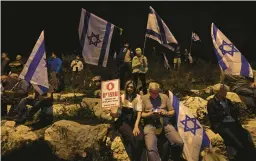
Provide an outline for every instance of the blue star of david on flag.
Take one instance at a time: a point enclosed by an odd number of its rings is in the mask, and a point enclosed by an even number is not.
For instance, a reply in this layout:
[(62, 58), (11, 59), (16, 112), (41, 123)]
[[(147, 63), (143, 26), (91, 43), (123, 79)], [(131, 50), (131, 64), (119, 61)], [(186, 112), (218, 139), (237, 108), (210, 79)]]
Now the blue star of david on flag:
[[(184, 126), (184, 132), (188, 132), (189, 131), (193, 133), (195, 136), (196, 134), (196, 130), (201, 128), (197, 123), (197, 122), (196, 118), (191, 118), (187, 115), (186, 114), (185, 120), (180, 121)], [(188, 125), (192, 125), (188, 123), (192, 123), (193, 124), (192, 127)]]
[(225, 41), (223, 39), (223, 41), (219, 48), (223, 54), (223, 55), (228, 54), (230, 54), (232, 57), (234, 54), (234, 52), (239, 52), (236, 48), (232, 43), (230, 44), (229, 44)]
[[(89, 40), (89, 45), (93, 44), (94, 45), (97, 47), (97, 44), (101, 42), (102, 42), (99, 37), (99, 34), (97, 35), (92, 32), (91, 34), (92, 35), (87, 37)], [(93, 40), (93, 38), (94, 38), (94, 39)]]

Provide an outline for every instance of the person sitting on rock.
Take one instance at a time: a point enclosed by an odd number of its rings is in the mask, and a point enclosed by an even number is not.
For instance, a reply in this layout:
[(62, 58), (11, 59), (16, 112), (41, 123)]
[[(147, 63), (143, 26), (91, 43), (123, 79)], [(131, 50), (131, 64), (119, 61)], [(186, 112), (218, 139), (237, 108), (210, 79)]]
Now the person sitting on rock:
[(225, 74), (222, 69), (221, 72), (221, 82), (225, 82), (231, 89), (232, 91), (236, 93), (240, 96), (242, 101), (247, 105), (245, 106), (252, 108), (256, 113), (256, 72), (254, 69), (253, 72), (253, 78), (246, 77), (242, 76), (230, 75), (232, 74)]
[(22, 58), (22, 56), (21, 55), (17, 55), (16, 57), (16, 61), (10, 63), (9, 65), (11, 72), (11, 73), (15, 73), (19, 75), (23, 69), (24, 68), (24, 64)]
[(157, 145), (157, 141), (158, 141), (156, 133), (156, 129), (163, 128), (164, 128), (165, 135), (168, 140), (171, 144), (175, 144), (176, 146), (183, 147), (184, 144), (182, 139), (175, 128), (174, 127), (170, 122), (170, 118), (175, 117), (175, 112), (167, 95), (165, 94), (160, 93), (160, 85), (157, 83), (153, 82), (149, 84), (149, 94), (143, 96), (142, 99), (142, 117), (144, 120), (144, 126), (145, 124), (144, 130), (145, 142), (147, 150), (148, 158), (149, 161), (160, 161), (161, 159), (158, 150)]
[[(47, 93), (40, 95), (39, 94), (39, 93), (35, 91), (33, 96), (29, 96), (27, 97), (22, 99), (17, 106), (17, 109), (18, 113), (15, 117), (14, 119), (17, 125), (18, 124), (23, 124), (28, 120), (33, 120), (33, 116), (41, 109), (40, 122), (41, 122), (45, 125), (51, 124), (53, 119), (52, 112), (49, 113), (45, 112), (49, 109), (53, 109), (51, 108), (53, 105), (53, 96), (52, 89), (49, 89)], [(27, 106), (26, 108), (27, 105), (33, 106), (29, 109), (31, 110), (26, 110)]]
[(28, 96), (28, 92), (30, 85), (26, 80), (20, 79), (19, 79), (17, 74), (15, 73), (13, 73), (9, 75), (10, 76), (8, 77), (18, 83), (12, 85), (14, 86), (10, 89), (10, 87), (4, 89), (1, 94), (1, 102), (2, 100), (1, 107), (1, 114), (2, 116), (6, 116), (7, 114), (7, 105), (11, 105), (11, 108), (8, 114), (9, 117), (13, 116), (15, 113), (15, 105), (17, 105), (20, 101), (23, 98)]
[(121, 97), (121, 107), (116, 111), (118, 112), (113, 112), (113, 110), (109, 110), (112, 117), (118, 118), (114, 124), (114, 127), (119, 130), (119, 131), (124, 139), (125, 143), (126, 144), (130, 145), (131, 149), (131, 161), (140, 161), (141, 159), (143, 148), (144, 143), (143, 142), (143, 132), (141, 127), (140, 126), (140, 121), (142, 108), (141, 99), (140, 95), (136, 94), (135, 85), (133, 81), (127, 81), (125, 85), (125, 92)]
[(251, 139), (249, 139), (250, 135), (247, 130), (244, 129), (241, 125), (238, 119), (238, 115), (239, 113), (230, 100), (226, 98), (227, 92), (227, 86), (223, 85), (219, 87), (219, 88), (216, 95), (208, 101), (207, 108), (208, 112), (208, 116), (211, 124), (211, 128), (215, 133), (219, 133), (220, 135), (223, 139), (226, 146), (227, 147), (231, 147), (235, 150), (237, 154), (229, 154), (231, 155), (235, 155), (237, 160), (240, 161), (247, 160), (245, 161), (250, 161), (255, 160), (256, 156), (256, 153), (254, 145)]

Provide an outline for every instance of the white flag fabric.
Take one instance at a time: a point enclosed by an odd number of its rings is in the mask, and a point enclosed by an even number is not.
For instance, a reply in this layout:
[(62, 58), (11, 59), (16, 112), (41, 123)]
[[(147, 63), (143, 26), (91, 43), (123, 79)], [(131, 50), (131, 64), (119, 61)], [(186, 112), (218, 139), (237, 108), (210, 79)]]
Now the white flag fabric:
[(183, 105), (175, 95), (170, 91), (169, 92), (169, 98), (173, 107), (175, 111), (177, 125), (177, 129), (184, 143), (183, 153), (187, 161), (198, 161), (202, 150), (207, 147), (211, 147), (209, 138), (203, 128), (199, 122), (192, 114), (187, 107)]
[(166, 69), (170, 69), (170, 66), (167, 58), (165, 54), (166, 53), (162, 53), (164, 57), (165, 63), (164, 65)]
[(198, 35), (194, 32), (192, 32), (192, 40), (195, 41), (200, 41), (200, 39)]
[(28, 82), (30, 82), (36, 91), (41, 95), (45, 93), (49, 90), (49, 85), (47, 68), (47, 64), (45, 48), (44, 35), (44, 31), (42, 31), (41, 34), (34, 47), (31, 54), (28, 59), (20, 75), (19, 74), (19, 78), (24, 79)]
[(106, 67), (107, 65), (109, 55), (109, 51), (112, 37), (114, 28), (114, 25), (95, 15), (89, 12), (84, 9), (82, 9), (80, 20), (79, 29), (79, 35), (80, 41), (82, 48), (82, 54), (84, 59), (86, 63), (90, 64), (95, 65)]
[(178, 44), (177, 40), (175, 38), (165, 23), (161, 18), (150, 5), (150, 11), (148, 17), (147, 28), (146, 33), (146, 37), (148, 37), (157, 41), (162, 45), (173, 51), (174, 51), (174, 48), (169, 44), (171, 43)]
[(224, 73), (234, 75), (239, 75), (253, 78), (253, 71), (249, 63), (246, 59), (241, 53), (225, 35), (212, 23), (211, 30), (211, 34), (213, 42), (214, 48), (217, 58), (218, 62)]

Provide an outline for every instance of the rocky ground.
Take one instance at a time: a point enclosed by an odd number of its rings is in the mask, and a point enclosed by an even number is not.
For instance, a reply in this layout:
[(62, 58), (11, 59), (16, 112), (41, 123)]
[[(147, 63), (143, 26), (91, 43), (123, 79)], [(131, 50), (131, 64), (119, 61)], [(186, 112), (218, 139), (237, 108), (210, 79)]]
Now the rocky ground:
[[(54, 95), (55, 102), (53, 109), (54, 123), (44, 128), (32, 131), (28, 124), (16, 126), (13, 121), (1, 120), (1, 141), (2, 159), (8, 161), (30, 161), (34, 160), (45, 161), (80, 161), (90, 160), (105, 161), (110, 160), (125, 161), (129, 161), (129, 158), (126, 152), (119, 133), (111, 127), (111, 123), (115, 120), (101, 108), (101, 103), (100, 99), (90, 98), (83, 98), (85, 95), (77, 93), (75, 99), (73, 94), (60, 94)], [(222, 140), (220, 136), (212, 132), (209, 128), (209, 122), (207, 116), (207, 112), (206, 108), (207, 102), (211, 97), (211, 92), (219, 85), (215, 85), (201, 90), (191, 90), (192, 94), (193, 95), (182, 98), (182, 102), (187, 106), (203, 125), (211, 141), (213, 146), (217, 152), (225, 155), (226, 151)], [(251, 134), (256, 145), (256, 118), (235, 93), (229, 92), (227, 97), (239, 108), (241, 114), (240, 118), (244, 126)]]

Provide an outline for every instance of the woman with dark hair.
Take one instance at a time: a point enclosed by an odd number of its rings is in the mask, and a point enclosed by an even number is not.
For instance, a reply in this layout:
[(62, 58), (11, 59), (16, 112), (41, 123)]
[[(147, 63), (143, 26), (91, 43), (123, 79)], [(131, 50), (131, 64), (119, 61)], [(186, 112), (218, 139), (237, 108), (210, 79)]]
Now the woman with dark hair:
[(127, 81), (125, 85), (125, 92), (121, 97), (121, 105), (117, 112), (110, 112), (111, 116), (118, 118), (115, 122), (114, 125), (116, 129), (118, 129), (122, 136), (126, 145), (130, 145), (131, 149), (131, 161), (140, 161), (141, 159), (143, 148), (144, 143), (143, 142), (143, 131), (139, 124), (140, 124), (140, 120), (142, 111), (142, 104), (141, 100), (140, 95), (136, 94), (135, 85), (133, 81)]

